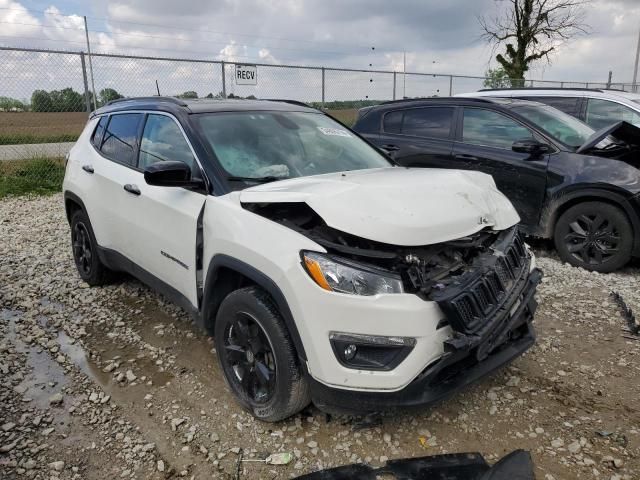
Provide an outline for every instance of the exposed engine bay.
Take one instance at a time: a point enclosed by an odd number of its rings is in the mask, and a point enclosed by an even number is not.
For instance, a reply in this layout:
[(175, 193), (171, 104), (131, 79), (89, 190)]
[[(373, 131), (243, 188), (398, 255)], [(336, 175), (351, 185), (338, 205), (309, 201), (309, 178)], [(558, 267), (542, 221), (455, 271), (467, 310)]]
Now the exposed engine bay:
[(501, 234), (506, 233), (485, 229), (467, 237), (432, 245), (411, 247), (396, 246), (364, 239), (329, 227), (316, 212), (303, 202), (290, 203), (243, 203), (244, 208), (290, 228), (308, 237), (325, 248), (329, 253), (380, 269), (396, 273), (401, 276), (406, 292), (415, 293), (426, 299), (450, 285), (459, 281), (460, 277), (479, 267), (477, 260), (480, 255), (492, 253)]

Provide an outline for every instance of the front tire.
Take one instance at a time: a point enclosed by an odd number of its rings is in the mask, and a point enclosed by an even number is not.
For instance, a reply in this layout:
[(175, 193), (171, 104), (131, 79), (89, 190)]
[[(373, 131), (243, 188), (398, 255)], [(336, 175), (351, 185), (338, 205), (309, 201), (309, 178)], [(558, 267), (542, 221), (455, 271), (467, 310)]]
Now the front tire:
[(112, 277), (112, 272), (105, 266), (101, 262), (98, 255), (98, 247), (92, 227), (87, 214), (82, 210), (76, 210), (71, 217), (71, 230), (72, 250), (74, 259), (79, 275), (85, 282), (91, 286), (99, 286), (108, 283)]
[(270, 422), (282, 420), (302, 410), (310, 401), (310, 395), (308, 381), (299, 362), (295, 349), (280, 314), (269, 296), (259, 287), (246, 287), (230, 293), (223, 301), (217, 314), (214, 331), (217, 354), (227, 383), (241, 405), (259, 419)]
[(554, 243), (561, 259), (571, 264), (588, 270), (606, 273), (614, 271), (626, 265), (632, 256), (633, 242), (633, 229), (625, 213), (620, 209), (610, 204), (601, 202), (585, 202), (572, 207), (562, 214), (556, 223), (554, 235)]

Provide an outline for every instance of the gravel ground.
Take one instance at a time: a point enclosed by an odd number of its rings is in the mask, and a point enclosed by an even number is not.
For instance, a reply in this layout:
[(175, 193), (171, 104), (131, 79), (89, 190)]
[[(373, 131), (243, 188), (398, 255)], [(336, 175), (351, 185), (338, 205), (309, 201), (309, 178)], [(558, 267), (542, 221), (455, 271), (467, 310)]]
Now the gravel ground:
[[(627, 337), (619, 309), (609, 296), (610, 289), (620, 291), (630, 306), (640, 313), (640, 278), (637, 264), (617, 274), (599, 275), (562, 265), (542, 244), (535, 246), (545, 277), (538, 293), (540, 305), (536, 319), (538, 344), (509, 367), (437, 407), (426, 410), (367, 419), (329, 417), (311, 407), (294, 418), (275, 424), (260, 423), (238, 407), (222, 380), (211, 341), (191, 324), (185, 313), (130, 277), (105, 288), (87, 288), (77, 277), (70, 253), (69, 231), (60, 196), (6, 199), (0, 202), (0, 471), (1, 479), (200, 478), (289, 478), (322, 468), (360, 461), (377, 465), (388, 459), (450, 452), (479, 451), (491, 462), (518, 447), (532, 452), (538, 479), (640, 479), (640, 403), (639, 399), (640, 340)], [(268, 465), (263, 461), (270, 453), (291, 452), (294, 459), (287, 465)]]

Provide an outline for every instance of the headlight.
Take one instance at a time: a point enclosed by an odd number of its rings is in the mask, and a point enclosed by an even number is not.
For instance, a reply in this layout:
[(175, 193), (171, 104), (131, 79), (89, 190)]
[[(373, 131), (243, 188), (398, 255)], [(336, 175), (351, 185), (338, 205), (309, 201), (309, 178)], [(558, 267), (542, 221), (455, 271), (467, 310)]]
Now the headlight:
[(315, 252), (302, 252), (304, 265), (312, 279), (323, 289), (336, 292), (363, 295), (373, 295), (385, 293), (403, 293), (403, 286), (400, 276), (356, 263), (345, 259), (337, 259)]

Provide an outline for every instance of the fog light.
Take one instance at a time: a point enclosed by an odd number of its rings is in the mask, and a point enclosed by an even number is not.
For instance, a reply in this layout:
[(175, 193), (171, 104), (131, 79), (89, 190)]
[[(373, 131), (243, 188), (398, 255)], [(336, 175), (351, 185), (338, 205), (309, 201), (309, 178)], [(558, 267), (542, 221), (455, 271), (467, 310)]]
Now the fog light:
[(330, 332), (329, 338), (335, 355), (339, 362), (344, 366), (348, 368), (364, 370), (391, 370), (401, 363), (408, 355), (416, 344), (416, 339), (409, 337), (392, 337), (334, 332)]
[(353, 344), (349, 344), (345, 349), (344, 352), (344, 356), (345, 360), (352, 360), (355, 356), (357, 351), (357, 347)]

